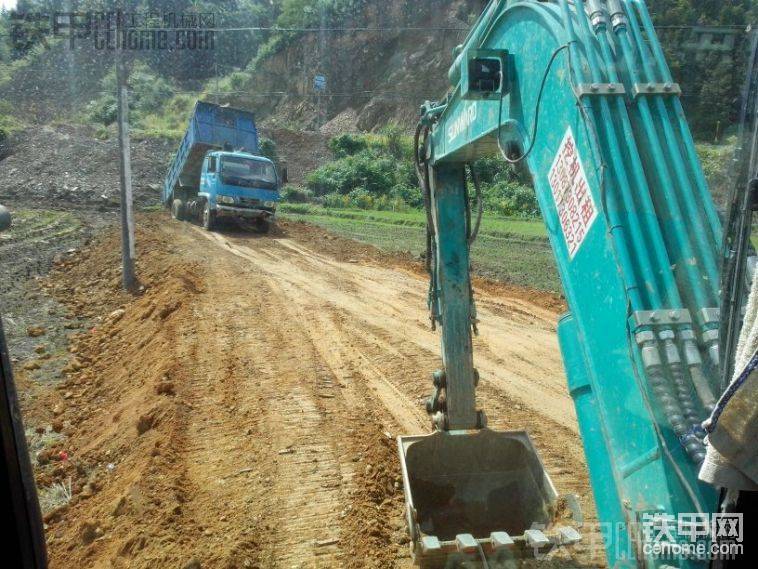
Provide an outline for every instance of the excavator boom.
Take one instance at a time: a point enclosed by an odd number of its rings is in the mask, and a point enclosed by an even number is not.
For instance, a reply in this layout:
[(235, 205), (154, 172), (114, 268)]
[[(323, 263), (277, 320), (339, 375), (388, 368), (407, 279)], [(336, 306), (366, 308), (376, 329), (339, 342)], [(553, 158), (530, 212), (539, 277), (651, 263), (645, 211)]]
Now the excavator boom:
[[(650, 553), (649, 520), (715, 512), (718, 502), (716, 491), (696, 479), (704, 454), (702, 421), (709, 415), (720, 393), (718, 307), (721, 228), (681, 107), (679, 86), (673, 81), (643, 0), (492, 0), (457, 53), (449, 74), (451, 88), (443, 101), (425, 103), (417, 135), (419, 175), (427, 195), (432, 321), (442, 327), (443, 368), (434, 375), (435, 394), (427, 405), (436, 431), (433, 435), (399, 438), (415, 561), (428, 567), (441, 563), (442, 553), (492, 559), (504, 539), (508, 548), (535, 549), (535, 542), (574, 543), (578, 538), (572, 528), (550, 526), (556, 493), (526, 433), (497, 433), (486, 428), (486, 417), (475, 405), (477, 380), (471, 338), (477, 320), (469, 276), (469, 247), (477, 224), (473, 222), (466, 180), (477, 182), (475, 170), (465, 172), (478, 158), (495, 155), (529, 168), (569, 308), (558, 324), (559, 341), (587, 459), (599, 520), (610, 528), (621, 528), (605, 546), (610, 566), (662, 566), (671, 563)], [(682, 560), (680, 567), (703, 566), (704, 560)]]

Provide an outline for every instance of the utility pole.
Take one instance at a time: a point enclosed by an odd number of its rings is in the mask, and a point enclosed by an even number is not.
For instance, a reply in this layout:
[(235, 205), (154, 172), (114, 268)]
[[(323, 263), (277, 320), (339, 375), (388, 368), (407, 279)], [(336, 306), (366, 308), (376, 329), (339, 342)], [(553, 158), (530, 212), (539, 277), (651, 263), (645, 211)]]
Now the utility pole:
[(215, 85), (215, 102), (218, 106), (219, 102), (219, 76), (218, 67), (217, 54), (214, 49), (214, 63)]
[[(327, 26), (325, 1), (319, 3), (320, 9), (319, 47), (318, 52), (319, 59), (317, 68), (322, 74), (325, 68), (326, 46), (326, 26)], [(327, 86), (324, 84), (323, 89), (317, 90), (318, 124), (319, 128), (325, 124), (326, 120), (326, 98), (323, 92)]]
[(123, 56), (123, 45), (116, 49), (116, 62), (118, 113), (118, 125), (120, 160), (120, 172), (122, 243), (122, 280), (124, 288), (131, 293), (136, 288), (133, 204), (128, 114), (127, 71)]

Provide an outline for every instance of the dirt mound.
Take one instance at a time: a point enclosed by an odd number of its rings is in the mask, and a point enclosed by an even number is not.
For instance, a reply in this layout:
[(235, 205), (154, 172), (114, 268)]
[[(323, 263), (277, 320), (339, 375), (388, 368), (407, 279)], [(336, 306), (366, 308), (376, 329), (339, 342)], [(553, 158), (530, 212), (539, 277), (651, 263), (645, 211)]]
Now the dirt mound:
[(279, 128), (262, 128), (261, 132), (276, 143), (279, 157), (287, 162), (289, 182), (297, 184), (304, 183), (306, 175), (327, 162), (332, 158), (327, 146), (329, 136), (322, 133), (309, 131), (297, 131)]
[[(244, 278), (234, 263), (215, 258), (213, 266), (195, 259), (190, 235), (169, 237), (150, 216), (140, 218), (137, 239), (141, 293), (134, 298), (120, 290), (119, 233), (110, 230), (83, 249), (63, 257), (41, 287), (84, 321), (96, 323), (87, 331), (73, 335), (64, 358), (63, 380), (54, 387), (37, 381), (30, 365), (19, 371), (26, 424), (35, 430), (30, 440), (45, 517), (52, 567), (179, 567), (258, 567), (315, 557), (327, 565), (392, 567), (401, 546), (395, 534), (401, 528), (399, 471), (392, 441), (362, 406), (352, 410), (334, 397), (332, 382), (327, 376), (303, 387), (303, 374), (321, 373), (315, 349), (300, 337), (289, 346), (281, 328), (258, 329), (285, 309), (277, 301), (240, 308), (249, 324), (241, 326), (215, 312), (229, 314), (231, 307), (218, 302), (222, 298), (234, 303), (234, 295), (223, 287)], [(250, 368), (250, 355), (278, 366), (276, 373)], [(261, 343), (250, 337), (238, 346), (238, 335), (260, 335)], [(337, 442), (349, 425), (349, 433), (344, 442)]]
[[(110, 211), (119, 207), (119, 160), (118, 145), (115, 136), (105, 140), (95, 138), (90, 128), (76, 125), (33, 126), (14, 135), (9, 155), (0, 162), (0, 202), (33, 207), (93, 208)], [(134, 203), (138, 206), (147, 206), (159, 203), (160, 189), (167, 166), (175, 146), (171, 141), (152, 139), (131, 140)]]
[[(173, 443), (180, 415), (187, 412), (173, 397), (177, 384), (182, 383), (181, 368), (175, 369), (162, 356), (170, 339), (174, 314), (182, 307), (176, 301), (196, 291), (195, 266), (171, 264), (161, 243), (140, 230), (138, 236), (144, 256), (139, 264), (144, 293), (135, 299), (120, 290), (118, 235), (112, 234), (95, 241), (92, 247), (61, 260), (44, 288), (82, 318), (95, 319), (99, 323), (87, 332), (76, 334), (68, 348), (68, 364), (63, 368), (64, 380), (53, 390), (44, 391), (26, 378), (21, 379), (31, 391), (39, 390), (44, 403), (25, 410), (27, 424), (37, 424), (37, 436), (47, 439), (35, 455), (38, 481), (48, 529), (48, 542), (53, 566), (87, 566), (94, 550), (106, 548), (116, 567), (134, 566), (128, 560), (152, 538), (170, 531), (171, 519), (182, 506), (182, 487), (178, 476), (166, 476), (178, 459)], [(70, 500), (56, 499), (52, 495), (61, 488), (70, 492)], [(164, 274), (160, 267), (171, 266), (172, 272)], [(33, 439), (32, 448), (40, 448), (39, 441)], [(50, 441), (51, 431), (60, 434)]]

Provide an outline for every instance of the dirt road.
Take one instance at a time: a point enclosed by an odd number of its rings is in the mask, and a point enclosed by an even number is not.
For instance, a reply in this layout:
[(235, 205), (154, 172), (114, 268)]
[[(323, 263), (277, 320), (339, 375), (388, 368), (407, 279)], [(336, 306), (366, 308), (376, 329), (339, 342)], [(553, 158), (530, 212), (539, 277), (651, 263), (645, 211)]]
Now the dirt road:
[[(439, 367), (439, 337), (429, 329), (425, 306), (426, 282), (413, 265), (306, 225), (286, 224), (273, 236), (205, 232), (189, 224), (169, 223), (154, 216), (142, 220), (140, 271), (147, 290), (134, 301), (115, 294), (112, 281), (91, 276), (118, 262), (115, 235), (108, 236), (60, 266), (49, 285), (49, 292), (71, 306), (86, 302), (99, 308), (103, 321), (72, 341), (70, 374), (50, 393), (24, 373), (28, 422), (58, 421), (65, 439), (51, 443), (37, 479), (43, 489), (71, 477), (74, 490), (71, 502), (47, 513), (48, 535), (53, 567), (409, 567), (395, 435), (428, 432), (422, 398), (430, 393), (430, 373)], [(531, 304), (527, 294), (490, 286), (477, 293), (481, 334), (475, 341), (475, 362), (482, 375), (480, 400), (494, 428), (528, 428), (560, 492), (578, 494), (589, 522), (593, 520), (591, 499), (571, 402), (566, 391), (555, 335), (556, 314), (542, 298)], [(602, 554), (588, 544), (558, 556), (558, 566), (602, 565)], [(65, 448), (66, 460), (55, 459)]]

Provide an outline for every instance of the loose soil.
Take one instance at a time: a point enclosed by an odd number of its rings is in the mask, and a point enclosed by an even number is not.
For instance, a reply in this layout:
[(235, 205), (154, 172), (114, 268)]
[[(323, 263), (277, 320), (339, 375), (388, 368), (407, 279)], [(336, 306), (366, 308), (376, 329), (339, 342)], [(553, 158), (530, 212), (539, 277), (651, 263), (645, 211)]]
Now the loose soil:
[[(116, 136), (101, 140), (94, 136), (94, 129), (81, 125), (60, 124), (53, 126), (46, 125), (32, 126), (13, 136), (9, 146), (10, 155), (3, 159), (0, 171), (0, 204), (52, 209), (62, 208), (68, 211), (79, 209), (89, 212), (119, 210), (119, 151)], [(133, 137), (130, 146), (134, 203), (138, 207), (157, 205), (160, 201), (160, 184), (177, 145), (170, 140), (152, 138), (138, 139)]]
[[(108, 229), (87, 246), (60, 259), (40, 290), (92, 325), (69, 342), (62, 379), (52, 388), (37, 371), (18, 364), (17, 375), (41, 495), (47, 498), (70, 483), (72, 499), (46, 500), (45, 523), (52, 567), (406, 567), (410, 566), (395, 436), (430, 431), (422, 401), (431, 389), (430, 373), (440, 366), (438, 333), (430, 331), (425, 306), (426, 282), (417, 264), (303, 224), (283, 223), (268, 237), (227, 230), (210, 234), (189, 223), (170, 222), (164, 213), (140, 215), (137, 239), (141, 292), (133, 297), (119, 291), (119, 233)], [(588, 523), (595, 520), (582, 449), (558, 354), (555, 327), (560, 301), (548, 295), (531, 298), (527, 291), (479, 283), (477, 294), (481, 333), (475, 340), (475, 360), (482, 377), (478, 398), (495, 429), (528, 429), (560, 493), (577, 493)], [(585, 544), (558, 553), (550, 567), (603, 566), (596, 535), (588, 531)]]

